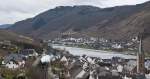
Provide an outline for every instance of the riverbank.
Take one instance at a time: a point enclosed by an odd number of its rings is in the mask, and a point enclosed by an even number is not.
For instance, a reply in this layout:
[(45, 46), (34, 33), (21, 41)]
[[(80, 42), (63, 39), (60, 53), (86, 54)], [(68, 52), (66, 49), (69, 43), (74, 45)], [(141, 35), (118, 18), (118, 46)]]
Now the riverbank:
[(111, 59), (113, 57), (121, 57), (127, 59), (136, 59), (136, 56), (132, 55), (128, 55), (122, 54), (118, 52), (114, 52), (110, 51), (112, 52), (108, 51), (99, 50), (89, 49), (75, 47), (71, 47), (59, 45), (54, 45), (51, 47), (55, 48), (64, 49), (62, 50), (66, 49), (65, 50), (70, 52), (70, 53), (74, 55), (79, 56), (85, 55), (93, 57), (101, 57), (103, 59)]

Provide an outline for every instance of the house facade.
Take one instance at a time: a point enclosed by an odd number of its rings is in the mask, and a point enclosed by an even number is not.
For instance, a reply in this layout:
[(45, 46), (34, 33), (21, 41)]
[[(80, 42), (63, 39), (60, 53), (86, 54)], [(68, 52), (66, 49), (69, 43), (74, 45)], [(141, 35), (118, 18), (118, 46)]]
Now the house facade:
[(24, 57), (22, 55), (18, 54), (11, 54), (5, 57), (4, 58), (2, 62), (2, 65), (7, 68), (13, 69), (20, 68), (24, 67), (25, 63)]

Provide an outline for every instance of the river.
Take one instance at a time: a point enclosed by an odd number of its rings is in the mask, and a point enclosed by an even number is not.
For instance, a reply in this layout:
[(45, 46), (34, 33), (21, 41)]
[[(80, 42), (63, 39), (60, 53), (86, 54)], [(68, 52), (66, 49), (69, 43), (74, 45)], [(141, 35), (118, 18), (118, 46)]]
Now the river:
[(134, 59), (137, 57), (133, 55), (129, 55), (121, 54), (118, 52), (113, 52), (100, 50), (88, 49), (83, 48), (71, 47), (64, 46), (58, 45), (54, 45), (51, 47), (59, 49), (64, 49), (62, 50), (66, 49), (65, 50), (70, 52), (70, 54), (77, 56), (88, 55), (86, 56), (95, 57), (99, 57), (103, 59), (111, 59), (113, 57), (117, 57), (115, 56), (120, 57), (127, 59)]

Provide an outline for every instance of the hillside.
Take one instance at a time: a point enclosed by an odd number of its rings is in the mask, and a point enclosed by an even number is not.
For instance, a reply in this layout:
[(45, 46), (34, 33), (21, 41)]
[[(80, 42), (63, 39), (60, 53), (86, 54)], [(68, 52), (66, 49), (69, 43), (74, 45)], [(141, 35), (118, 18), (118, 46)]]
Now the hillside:
[(62, 6), (54, 9), (52, 9), (37, 16), (33, 18), (28, 19), (23, 21), (18, 22), (12, 26), (11, 30), (12, 30), (19, 33), (24, 34), (31, 35), (35, 37), (39, 36), (42, 38), (48, 38), (55, 33), (60, 33), (64, 32), (69, 31), (81, 32), (94, 27), (94, 26), (98, 25), (99, 28), (101, 28), (107, 25), (115, 24), (119, 21), (123, 20), (134, 13), (135, 13), (140, 10), (137, 7), (133, 6), (116, 7), (112, 8), (102, 9), (96, 7), (88, 6), (76, 6), (72, 7), (68, 6), (64, 7)]
[(8, 40), (12, 41), (21, 42), (32, 43), (34, 41), (30, 38), (22, 35), (17, 34), (7, 30), (0, 30), (0, 40)]
[[(28, 37), (21, 35), (17, 34), (7, 30), (2, 30), (1, 28), (0, 33), (0, 59), (3, 55), (4, 56), (8, 54), (8, 52), (13, 52), (10, 48), (10, 47), (14, 47), (17, 46), (19, 48), (36, 48), (34, 49), (39, 50), (41, 48), (39, 42), (36, 41)], [(7, 40), (9, 42), (10, 40), (11, 45), (9, 46), (7, 46)], [(5, 47), (6, 46), (6, 48), (3, 48), (3, 45)], [(6, 42), (6, 45), (5, 44)]]
[(12, 24), (2, 24), (4, 25), (0, 25), (0, 29), (6, 29), (10, 27), (11, 27)]
[(64, 6), (56, 7), (55, 9), (51, 9), (45, 12), (40, 14), (33, 18), (30, 18), (16, 23), (9, 29), (11, 30), (18, 33), (34, 37), (35, 38), (45, 39), (49, 39), (54, 38), (58, 36), (61, 36), (62, 33), (73, 33), (73, 36), (94, 36), (103, 37), (108, 39), (119, 40), (130, 40), (134, 37), (138, 35), (139, 31), (141, 33), (145, 33), (146, 37), (144, 41), (146, 50), (149, 50), (150, 38), (149, 32), (150, 32), (149, 27), (150, 29), (150, 2), (133, 6), (120, 6), (109, 8), (104, 8), (104, 9), (96, 7), (90, 6), (74, 6), (72, 7), (68, 6)]

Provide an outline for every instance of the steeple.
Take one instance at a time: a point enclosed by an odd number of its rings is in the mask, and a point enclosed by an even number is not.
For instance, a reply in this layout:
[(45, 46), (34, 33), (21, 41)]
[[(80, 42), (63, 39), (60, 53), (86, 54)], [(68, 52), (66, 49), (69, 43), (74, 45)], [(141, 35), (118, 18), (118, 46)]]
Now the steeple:
[(139, 46), (137, 56), (137, 73), (144, 74), (145, 72), (145, 68), (144, 61), (145, 63), (145, 58), (143, 50), (143, 35), (141, 34), (139, 34), (138, 38)]

